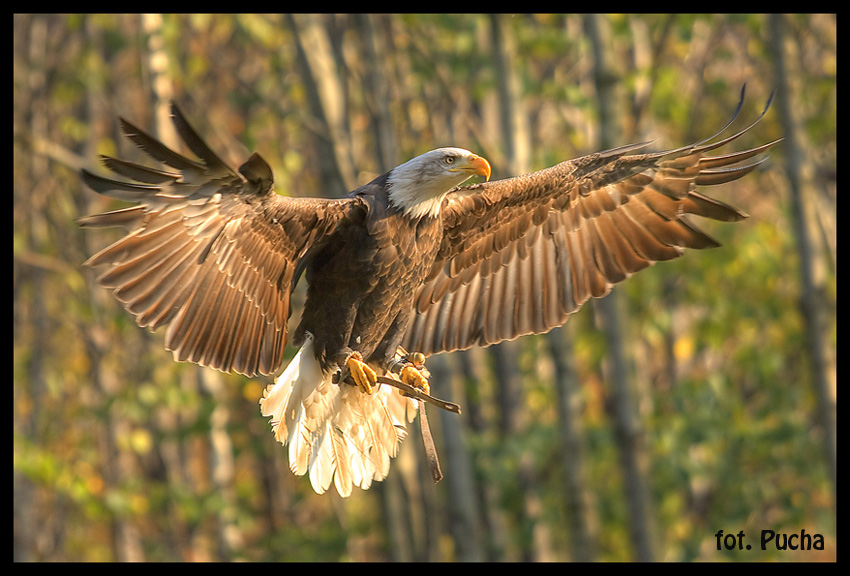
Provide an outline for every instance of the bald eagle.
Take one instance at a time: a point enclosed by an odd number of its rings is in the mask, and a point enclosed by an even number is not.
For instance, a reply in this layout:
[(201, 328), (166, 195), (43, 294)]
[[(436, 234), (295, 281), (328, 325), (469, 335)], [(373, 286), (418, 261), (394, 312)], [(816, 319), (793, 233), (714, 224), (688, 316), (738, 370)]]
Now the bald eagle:
[[(400, 347), (426, 355), (493, 344), (558, 327), (589, 298), (605, 296), (614, 284), (657, 261), (675, 258), (686, 248), (706, 249), (719, 244), (689, 222), (688, 213), (725, 222), (745, 219), (744, 213), (697, 191), (696, 186), (721, 184), (743, 177), (760, 162), (745, 163), (776, 143), (715, 157), (706, 154), (737, 138), (756, 123), (733, 135), (662, 152), (645, 152), (648, 143), (629, 145), (585, 156), (516, 178), (489, 182), (491, 167), (484, 158), (461, 148), (440, 148), (411, 159), (340, 199), (292, 198), (275, 194), (271, 168), (256, 152), (235, 172), (205, 144), (174, 104), (171, 113), (178, 134), (197, 160), (173, 151), (126, 120), (120, 122), (126, 136), (165, 168), (152, 168), (105, 156), (105, 167), (134, 183), (111, 180), (83, 170), (82, 178), (94, 191), (137, 204), (80, 220), (82, 227), (126, 227), (128, 234), (88, 259), (87, 264), (104, 270), (97, 279), (146, 328), (166, 327), (165, 344), (176, 359), (249, 376), (276, 374), (283, 366), (285, 343), (294, 343), (298, 352), (260, 399), (262, 414), (270, 419), (275, 438), (285, 445), (294, 474), (308, 474), (315, 492), (324, 493), (333, 483), (342, 497), (385, 477), (418, 404), (377, 381), (398, 363)], [(308, 290), (301, 319), (291, 338), (286, 337), (291, 292), (303, 275)], [(417, 364), (403, 361), (399, 378), (408, 385), (428, 391), (427, 375)], [(485, 183), (460, 186), (473, 175), (485, 178)]]

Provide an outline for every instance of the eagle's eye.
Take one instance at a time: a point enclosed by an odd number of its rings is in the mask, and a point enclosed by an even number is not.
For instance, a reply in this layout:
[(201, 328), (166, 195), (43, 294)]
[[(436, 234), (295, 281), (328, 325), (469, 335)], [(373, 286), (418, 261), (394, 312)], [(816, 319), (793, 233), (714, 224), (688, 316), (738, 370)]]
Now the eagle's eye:
[(446, 156), (444, 159), (445, 163), (449, 165), (453, 164), (455, 160), (455, 157), (453, 156)]

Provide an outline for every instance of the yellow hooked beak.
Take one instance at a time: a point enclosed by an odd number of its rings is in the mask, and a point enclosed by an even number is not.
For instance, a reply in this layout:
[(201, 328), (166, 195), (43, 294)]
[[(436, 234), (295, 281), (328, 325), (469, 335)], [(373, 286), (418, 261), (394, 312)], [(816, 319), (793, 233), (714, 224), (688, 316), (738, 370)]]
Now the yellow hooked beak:
[(451, 171), (461, 171), (470, 173), (472, 175), (477, 175), (484, 176), (487, 181), (489, 181), (491, 173), (491, 168), (486, 158), (473, 154), (466, 158), (466, 163), (457, 165)]

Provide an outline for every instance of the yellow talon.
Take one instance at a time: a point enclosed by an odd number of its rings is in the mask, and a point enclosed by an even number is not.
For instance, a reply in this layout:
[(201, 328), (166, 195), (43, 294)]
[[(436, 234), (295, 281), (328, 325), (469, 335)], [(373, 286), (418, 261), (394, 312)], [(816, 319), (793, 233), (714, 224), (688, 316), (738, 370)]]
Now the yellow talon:
[(351, 355), (346, 361), (346, 365), (353, 379), (363, 392), (367, 394), (372, 394), (374, 390), (373, 385), (377, 383), (377, 376), (374, 370), (365, 363)]
[(419, 370), (412, 366), (406, 366), (401, 370), (400, 377), (403, 382), (421, 390), (426, 394), (430, 395), (430, 386), (427, 379), (419, 371)]

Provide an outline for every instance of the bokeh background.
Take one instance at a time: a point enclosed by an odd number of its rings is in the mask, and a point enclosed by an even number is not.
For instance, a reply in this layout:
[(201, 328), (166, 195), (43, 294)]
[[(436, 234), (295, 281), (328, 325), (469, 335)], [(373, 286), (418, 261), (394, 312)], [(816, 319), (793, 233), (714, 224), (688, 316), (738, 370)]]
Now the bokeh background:
[[(836, 557), (835, 477), (836, 223), (836, 16), (616, 15), (300, 15), (294, 16), (18, 15), (14, 16), (13, 395), (14, 558), (18, 560), (246, 560), (252, 561), (484, 560), (828, 561)], [(172, 360), (161, 335), (141, 330), (80, 263), (117, 237), (117, 230), (82, 232), (74, 219), (121, 205), (83, 188), (78, 169), (99, 170), (97, 154), (143, 158), (119, 133), (119, 114), (173, 144), (167, 105), (173, 98), (213, 148), (236, 167), (256, 150), (273, 166), (280, 195), (339, 196), (428, 148), (455, 144), (486, 155), (499, 179), (608, 147), (647, 139), (667, 149), (708, 137), (729, 120), (745, 83), (748, 91), (738, 127), (759, 116), (771, 91), (778, 90), (773, 106), (759, 125), (734, 144), (741, 148), (785, 137), (756, 172), (712, 193), (752, 215), (741, 224), (698, 223), (725, 246), (651, 267), (575, 315), (562, 329), (495, 347), (430, 358), (435, 394), (463, 405), (462, 416), (429, 411), (446, 479), (431, 483), (416, 422), (386, 480), (347, 498), (314, 494), (307, 479), (293, 476), (256, 403), (267, 380), (227, 375)], [(824, 550), (759, 549), (759, 533), (767, 528), (783, 534), (822, 534)], [(717, 550), (717, 531), (744, 533), (753, 550)]]

